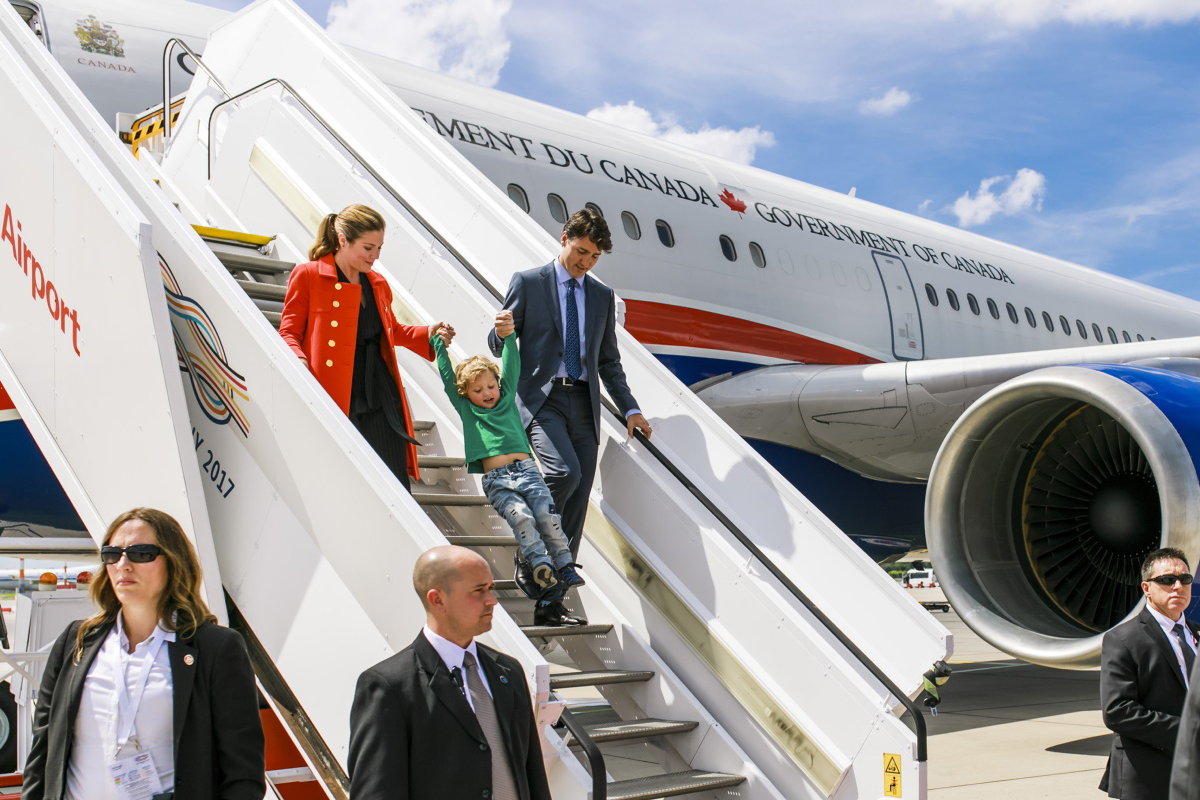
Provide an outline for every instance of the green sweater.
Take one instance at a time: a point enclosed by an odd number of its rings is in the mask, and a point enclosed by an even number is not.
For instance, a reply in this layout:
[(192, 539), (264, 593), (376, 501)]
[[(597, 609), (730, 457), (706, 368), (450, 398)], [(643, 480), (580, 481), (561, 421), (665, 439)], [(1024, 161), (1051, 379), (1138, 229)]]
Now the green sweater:
[(520, 371), (520, 357), (515, 335), (510, 335), (504, 340), (501, 361), (500, 398), (493, 408), (478, 407), (458, 393), (454, 371), (441, 338), (436, 336), (432, 339), (438, 367), (443, 380), (445, 391), (463, 421), (466, 462), (470, 473), (483, 473), (482, 460), (489, 457), (514, 453), (531, 454), (527, 436), (522, 424), (516, 401), (515, 387)]

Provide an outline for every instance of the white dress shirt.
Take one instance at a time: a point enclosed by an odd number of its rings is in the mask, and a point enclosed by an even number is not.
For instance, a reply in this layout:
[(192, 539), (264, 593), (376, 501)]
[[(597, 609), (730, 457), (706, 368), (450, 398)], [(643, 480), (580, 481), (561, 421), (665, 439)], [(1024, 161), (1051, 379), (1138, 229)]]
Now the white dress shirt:
[(1178, 624), (1183, 624), (1185, 637), (1193, 653), (1197, 652), (1195, 639), (1182, 614), (1178, 621), (1174, 621), (1147, 604), (1146, 608), (1162, 628), (1170, 643), (1186, 685), (1189, 684), (1190, 678), (1186, 669), (1179, 640), (1173, 632), (1174, 627)]
[[(173, 734), (173, 683), (167, 642), (175, 642), (176, 634), (159, 626), (129, 654), (129, 641), (123, 629), (122, 615), (118, 612), (115, 624), (100, 648), (86, 675), (74, 728), (74, 738), (68, 766), (65, 797), (69, 800), (118, 800), (118, 794), (109, 775), (109, 763), (142, 752), (150, 752), (164, 792), (172, 790), (174, 785)], [(151, 655), (156, 652), (144, 690), (134, 717), (134, 728), (129, 740), (120, 750), (115, 750), (119, 733), (119, 698), (115, 680), (123, 680), (132, 701), (136, 701), (136, 687)]]
[(464, 695), (474, 712), (474, 707), (470, 692), (466, 687), (467, 675), (463, 664), (465, 653), (470, 652), (476, 661), (478, 674), (489, 695), (494, 695), (491, 690), (489, 681), (480, 661), (475, 640), (471, 640), (467, 647), (463, 648), (434, 632), (427, 625), (422, 629), (425, 637), (437, 652), (448, 670), (459, 669), (462, 676)]
[[(581, 370), (579, 381), (585, 381), (589, 380), (586, 364), (586, 339), (585, 335), (586, 327), (584, 312), (583, 279), (577, 279), (578, 286), (574, 293), (575, 301), (578, 314), (578, 318)], [(573, 278), (556, 257), (554, 265), (561, 323), (565, 344), (565, 332), (567, 327), (566, 310), (567, 283)], [(566, 364), (561, 362), (555, 376), (558, 378), (567, 377)]]

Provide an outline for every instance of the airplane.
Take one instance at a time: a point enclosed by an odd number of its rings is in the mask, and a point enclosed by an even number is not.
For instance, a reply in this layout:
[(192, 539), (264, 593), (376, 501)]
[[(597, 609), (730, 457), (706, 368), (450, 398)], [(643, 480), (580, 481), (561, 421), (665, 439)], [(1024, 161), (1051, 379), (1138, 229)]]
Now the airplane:
[[(1164, 525), (1175, 537), (1196, 493), (1191, 430), (1175, 410), (1196, 404), (1199, 343), (1187, 338), (1200, 324), (1199, 302), (752, 167), (743, 166), (494, 90), (478, 87), (365, 52), (350, 50), (436, 132), (554, 236), (571, 210), (587, 205), (601, 209), (614, 229), (614, 254), (602, 259), (595, 273), (624, 298), (624, 326), (874, 557), (883, 560), (927, 541), (947, 593), (960, 611), (1000, 608), (1001, 621), (989, 641), (1012, 641), (1012, 653), (1029, 653), (1017, 630), (1107, 629), (1136, 604), (1136, 561), (1159, 542)], [(182, 2), (143, 4), (122, 0), (88, 3), (9, 0), (66, 70), (134, 147), (152, 149), (153, 116), (132, 113), (160, 101), (163, 44), (174, 34), (201, 51), (206, 30), (227, 12)], [(191, 65), (182, 55), (172, 63), (181, 88)], [(1056, 511), (1055, 498), (1069, 478), (1070, 508)]]

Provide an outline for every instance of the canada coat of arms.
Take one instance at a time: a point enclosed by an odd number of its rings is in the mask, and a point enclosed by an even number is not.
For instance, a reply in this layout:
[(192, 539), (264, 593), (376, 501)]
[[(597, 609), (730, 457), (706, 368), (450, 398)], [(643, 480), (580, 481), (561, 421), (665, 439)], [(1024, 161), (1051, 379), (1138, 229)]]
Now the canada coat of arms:
[(90, 15), (84, 19), (78, 19), (75, 33), (80, 42), (81, 48), (87, 52), (106, 55), (117, 58), (124, 58), (124, 42), (111, 25), (98, 21), (94, 15)]

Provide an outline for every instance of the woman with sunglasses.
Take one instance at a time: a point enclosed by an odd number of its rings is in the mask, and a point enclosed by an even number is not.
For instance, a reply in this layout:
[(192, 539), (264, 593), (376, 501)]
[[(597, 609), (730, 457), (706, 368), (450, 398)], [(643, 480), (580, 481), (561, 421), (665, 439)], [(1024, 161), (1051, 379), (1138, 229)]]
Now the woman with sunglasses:
[(53, 645), (39, 689), (33, 727), (33, 741), (25, 769), (22, 800), (129, 800), (149, 794), (164, 800), (261, 800), (265, 791), (264, 736), (259, 715), (258, 694), (244, 643), (238, 633), (218, 625), (201, 597), (201, 570), (193, 547), (174, 518), (161, 511), (141, 507), (122, 514), (109, 526), (101, 550), (102, 569), (91, 586), (91, 598), (100, 610), (94, 617), (72, 623)]

